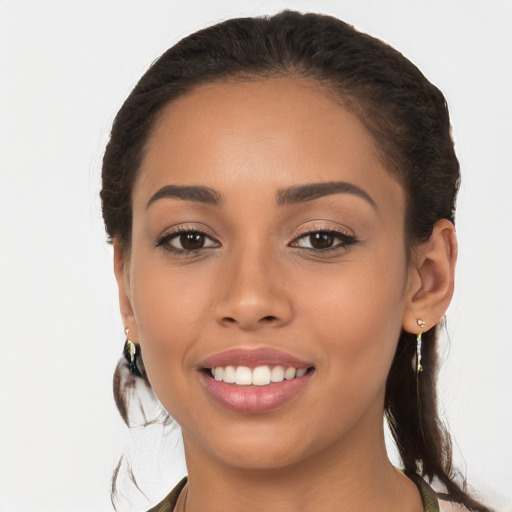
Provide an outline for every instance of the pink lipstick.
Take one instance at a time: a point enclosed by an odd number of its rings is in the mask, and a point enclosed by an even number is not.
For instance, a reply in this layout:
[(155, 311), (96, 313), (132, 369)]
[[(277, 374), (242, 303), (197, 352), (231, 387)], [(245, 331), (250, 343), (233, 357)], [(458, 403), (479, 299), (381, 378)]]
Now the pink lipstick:
[(314, 371), (313, 364), (299, 359), (279, 350), (268, 348), (260, 349), (234, 349), (217, 354), (201, 362), (199, 366), (201, 373), (201, 379), (211, 397), (224, 407), (235, 412), (252, 413), (258, 413), (272, 410), (283, 405), (301, 392), (309, 381)]

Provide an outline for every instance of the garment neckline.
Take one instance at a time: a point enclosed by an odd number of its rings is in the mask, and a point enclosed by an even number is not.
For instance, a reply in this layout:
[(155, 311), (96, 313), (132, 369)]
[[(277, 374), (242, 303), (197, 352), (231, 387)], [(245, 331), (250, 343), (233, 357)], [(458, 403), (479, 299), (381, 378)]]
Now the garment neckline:
[(404, 473), (417, 487), (419, 491), (421, 498), (424, 512), (440, 512), (439, 500), (438, 499), (437, 494), (432, 488), (421, 476), (416, 473), (404, 472)]
[[(173, 489), (164, 500), (146, 512), (182, 512), (187, 490), (188, 476), (185, 476)], [(423, 512), (440, 512), (438, 497), (436, 493), (426, 481), (422, 477), (415, 473), (403, 472), (417, 487), (421, 497), (423, 508)], [(176, 507), (180, 504), (181, 510)]]

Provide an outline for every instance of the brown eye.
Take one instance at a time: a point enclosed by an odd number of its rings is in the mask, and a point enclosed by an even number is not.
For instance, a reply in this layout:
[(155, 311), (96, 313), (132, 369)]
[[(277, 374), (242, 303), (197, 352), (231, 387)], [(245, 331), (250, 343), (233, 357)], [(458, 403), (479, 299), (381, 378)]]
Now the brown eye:
[(205, 249), (215, 248), (220, 246), (219, 243), (204, 233), (199, 231), (189, 230), (172, 233), (168, 233), (158, 240), (156, 246), (161, 247), (171, 252), (184, 254)]
[(292, 242), (290, 246), (306, 249), (311, 251), (326, 252), (333, 250), (344, 250), (358, 242), (354, 236), (335, 231), (313, 231), (303, 235)]
[(203, 248), (205, 244), (206, 238), (204, 234), (197, 232), (188, 232), (186, 233), (182, 233), (179, 238), (181, 246), (184, 250), (195, 250)]
[(316, 233), (309, 234), (310, 243), (311, 247), (315, 249), (327, 249), (333, 246), (334, 242), (336, 238), (333, 234), (324, 232), (320, 232)]

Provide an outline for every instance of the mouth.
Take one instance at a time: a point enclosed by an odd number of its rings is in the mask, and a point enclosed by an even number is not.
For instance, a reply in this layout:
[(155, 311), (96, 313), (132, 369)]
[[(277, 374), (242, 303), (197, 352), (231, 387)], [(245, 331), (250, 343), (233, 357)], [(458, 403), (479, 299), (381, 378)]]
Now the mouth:
[(199, 368), (202, 381), (206, 388), (208, 394), (215, 402), (223, 407), (235, 412), (248, 413), (258, 413), (270, 411), (282, 406), (301, 393), (307, 386), (315, 372), (314, 364), (302, 361), (286, 353), (273, 349), (234, 349), (216, 355), (202, 362)]
[(226, 384), (238, 386), (266, 386), (292, 380), (298, 379), (312, 373), (315, 369), (312, 366), (305, 368), (304, 367), (296, 368), (292, 366), (274, 365), (262, 365), (251, 368), (252, 367), (242, 365), (238, 366), (226, 365), (228, 366), (218, 366), (214, 368), (206, 368), (203, 370), (207, 376), (216, 381), (220, 381)]

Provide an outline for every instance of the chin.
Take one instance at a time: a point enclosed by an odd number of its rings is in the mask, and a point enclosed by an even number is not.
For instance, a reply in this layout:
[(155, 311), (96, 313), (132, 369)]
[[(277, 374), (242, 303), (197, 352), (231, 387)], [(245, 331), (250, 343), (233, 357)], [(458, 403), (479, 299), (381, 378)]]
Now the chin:
[(241, 470), (256, 471), (289, 469), (295, 465), (302, 464), (304, 460), (328, 450), (332, 445), (333, 441), (327, 433), (315, 439), (309, 439), (307, 433), (310, 429), (300, 429), (295, 422), (295, 428), (288, 423), (284, 422), (280, 424), (269, 424), (255, 423), (251, 426), (246, 423), (238, 426), (231, 424), (229, 428), (217, 430), (223, 434), (221, 435), (204, 439), (203, 447), (209, 452), (211, 456), (229, 467), (237, 468)]
[(242, 447), (239, 446), (228, 451), (224, 450), (216, 455), (227, 466), (233, 467), (239, 470), (254, 471), (270, 471), (274, 470), (278, 472), (284, 469), (288, 469), (304, 459), (305, 454), (282, 449), (277, 445), (272, 445), (268, 442), (264, 447), (260, 446), (250, 446), (246, 445)]

